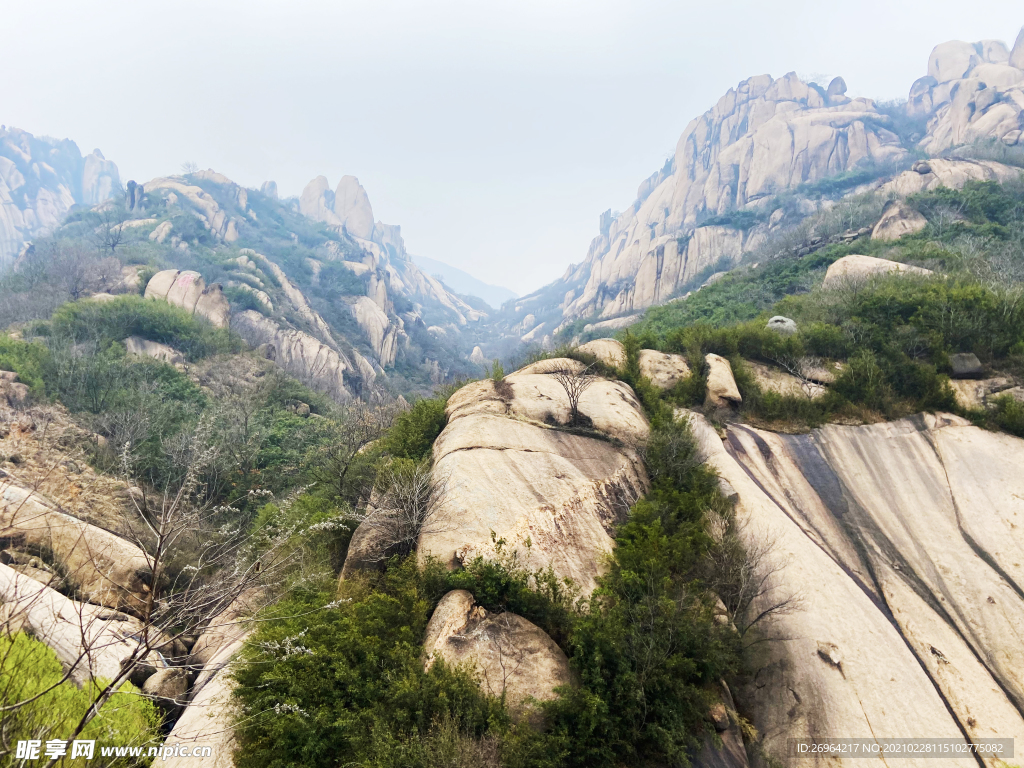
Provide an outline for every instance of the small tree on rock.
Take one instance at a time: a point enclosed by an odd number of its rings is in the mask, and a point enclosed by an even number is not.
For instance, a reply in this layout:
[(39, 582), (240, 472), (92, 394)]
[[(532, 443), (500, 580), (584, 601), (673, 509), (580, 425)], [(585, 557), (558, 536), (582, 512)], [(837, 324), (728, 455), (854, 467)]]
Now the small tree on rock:
[(595, 381), (597, 377), (593, 370), (593, 364), (582, 367), (575, 366), (559, 368), (551, 373), (565, 391), (569, 402), (569, 426), (577, 426), (580, 422), (579, 402), (582, 395)]

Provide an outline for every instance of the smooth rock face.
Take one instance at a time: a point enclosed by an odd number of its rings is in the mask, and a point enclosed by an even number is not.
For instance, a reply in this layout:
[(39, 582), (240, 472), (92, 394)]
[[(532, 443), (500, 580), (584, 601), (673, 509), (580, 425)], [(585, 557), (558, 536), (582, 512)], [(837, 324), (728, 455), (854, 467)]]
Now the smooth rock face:
[(797, 332), (797, 324), (792, 319), (781, 316), (775, 316), (770, 318), (766, 326), (767, 329), (772, 330), (784, 335), (791, 335)]
[(149, 590), (144, 581), (149, 572), (147, 558), (136, 545), (104, 529), (85, 522), (63, 512), (50, 500), (16, 483), (8, 476), (0, 480), (0, 530), (4, 530), (4, 536), (33, 550), (46, 552), (50, 565), (58, 569), (68, 583), (77, 588), (83, 597), (91, 602), (117, 610), (141, 610)]
[(470, 356), (470, 361), (478, 365), (485, 365), (487, 361), (480, 346), (474, 346), (474, 347)]
[(181, 353), (168, 345), (144, 339), (137, 336), (132, 336), (125, 339), (126, 351), (130, 354), (149, 357), (172, 364), (184, 363), (184, 358)]
[[(805, 435), (778, 435), (740, 425), (728, 426), (724, 445), (701, 419), (693, 418), (711, 452), (710, 464), (738, 491), (736, 513), (748, 544), (774, 539), (773, 562), (780, 567), (772, 593), (753, 607), (761, 611), (771, 599), (799, 595), (800, 607), (763, 625), (765, 655), (751, 685), (733, 693), (764, 739), (768, 752), (799, 768), (824, 765), (811, 758), (787, 758), (787, 738), (839, 738), (856, 732), (882, 738), (920, 734), (957, 739), (1023, 738), (1024, 650), (1019, 628), (1024, 625), (1024, 602), (1018, 589), (1024, 578), (1024, 440), (975, 428), (963, 419), (939, 414), (861, 427), (828, 426)], [(974, 759), (950, 759), (943, 764), (974, 768)], [(924, 768), (933, 761), (906, 762)]]
[(895, 241), (906, 235), (917, 233), (927, 227), (927, 221), (923, 215), (902, 201), (893, 201), (886, 205), (881, 218), (872, 231), (872, 239), (887, 241)]
[[(447, 405), (448, 424), (434, 444), (435, 477), (444, 478), (445, 490), (432, 519), (432, 531), (421, 536), (418, 549), (421, 558), (431, 554), (445, 562), (466, 561), (478, 556), (495, 557), (492, 533), (506, 541), (506, 552), (515, 551), (533, 568), (551, 565), (558, 577), (570, 577), (588, 594), (603, 568), (603, 554), (613, 547), (612, 533), (638, 494), (644, 493), (649, 481), (637, 451), (630, 447), (646, 440), (649, 428), (634, 393), (625, 384), (599, 379), (581, 395), (580, 411), (591, 419), (597, 430), (621, 443), (566, 432), (551, 425), (567, 423), (570, 407), (564, 390), (551, 374), (519, 372), (508, 376), (498, 390), (490, 379), (465, 386), (451, 397)], [(540, 362), (557, 367), (557, 360)]]
[(850, 255), (839, 259), (828, 267), (822, 288), (837, 288), (853, 283), (864, 281), (874, 276), (895, 273), (906, 273), (918, 275), (929, 275), (933, 273), (929, 270), (884, 259), (860, 255)]
[(356, 237), (367, 240), (372, 237), (374, 228), (373, 212), (365, 190), (355, 176), (344, 176), (340, 181), (335, 192), (334, 211), (348, 232)]
[(428, 625), (424, 644), (425, 664), (429, 668), (438, 657), (453, 665), (467, 665), (476, 672), (484, 692), (495, 697), (504, 696), (514, 714), (521, 716), (527, 712), (529, 700), (546, 701), (557, 697), (554, 688), (569, 685), (571, 681), (568, 659), (564, 653), (543, 630), (520, 616), (510, 613), (494, 614), (474, 605), (473, 595), (463, 589), (449, 593), (440, 601)]
[(665, 390), (671, 389), (677, 382), (690, 376), (691, 372), (684, 357), (680, 355), (668, 354), (653, 350), (641, 350), (638, 359), (641, 374), (650, 380), (652, 384), (660, 389)]
[[(189, 703), (167, 738), (168, 743), (179, 744), (186, 746), (208, 746), (212, 748), (212, 755), (202, 760), (202, 764), (211, 768), (234, 768), (233, 753), (236, 746), (233, 729), (235, 706), (232, 696), (233, 685), (231, 664), (249, 634), (243, 633), (233, 640), (222, 645), (199, 675), (192, 687)], [(191, 757), (172, 756), (161, 760), (161, 764), (175, 768), (195, 768), (197, 760)]]
[(705, 359), (708, 370), (706, 403), (713, 407), (724, 407), (741, 403), (742, 399), (734, 378), (730, 361), (714, 353), (706, 355)]
[(621, 343), (614, 339), (606, 338), (604, 339), (596, 339), (580, 346), (579, 351), (596, 357), (604, 364), (614, 368), (618, 368), (625, 364), (626, 358), (625, 351)]
[(203, 317), (216, 327), (228, 327), (230, 320), (230, 305), (218, 284), (207, 287), (201, 275), (195, 271), (165, 270), (154, 275), (146, 286), (145, 297), (162, 300), (186, 310), (192, 314)]
[(104, 607), (77, 602), (5, 564), (0, 564), (0, 632), (26, 630), (53, 650), (66, 669), (75, 664), (71, 679), (81, 684), (92, 675), (112, 679), (119, 674), (122, 662), (136, 650), (137, 643), (130, 638), (142, 629), (137, 620)]
[(972, 353), (956, 353), (949, 356), (954, 378), (978, 378), (982, 375), (983, 369), (980, 361), (976, 355)]

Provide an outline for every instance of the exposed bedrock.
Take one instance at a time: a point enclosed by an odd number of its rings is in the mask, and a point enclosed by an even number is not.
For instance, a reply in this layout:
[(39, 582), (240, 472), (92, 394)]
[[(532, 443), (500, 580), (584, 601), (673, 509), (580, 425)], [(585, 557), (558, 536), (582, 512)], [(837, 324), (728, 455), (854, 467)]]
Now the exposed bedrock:
[[(806, 435), (778, 435), (735, 424), (727, 428), (723, 443), (699, 417), (693, 421), (710, 449), (710, 462), (738, 493), (737, 508), (747, 541), (775, 539), (775, 561), (784, 566), (770, 599), (790, 594), (800, 597), (800, 609), (777, 617), (764, 631), (770, 638), (752, 684), (737, 692), (739, 707), (751, 716), (771, 755), (786, 756), (786, 738), (879, 737), (1024, 738), (1024, 527), (1024, 440), (979, 429), (957, 417), (939, 414), (859, 427), (827, 426)], [(788, 758), (787, 766), (838, 765), (813, 758)], [(974, 758), (944, 760), (944, 765), (977, 766)]]
[(645, 441), (649, 428), (634, 392), (624, 383), (598, 379), (582, 395), (578, 407), (593, 426), (593, 431), (567, 430), (570, 403), (555, 374), (540, 371), (582, 368), (573, 360), (548, 360), (506, 377), (500, 386), (488, 379), (468, 385), (454, 394), (447, 405), (449, 423), (434, 445), (435, 475), (446, 484), (431, 530), (420, 537), (419, 552), (449, 562), (466, 561), (478, 555), (494, 557), (492, 533), (527, 560), (530, 567), (552, 566), (558, 577), (571, 577), (586, 594), (592, 591), (603, 566), (603, 554), (612, 550), (614, 527), (623, 520), (631, 502), (646, 491), (648, 479), (635, 446)]

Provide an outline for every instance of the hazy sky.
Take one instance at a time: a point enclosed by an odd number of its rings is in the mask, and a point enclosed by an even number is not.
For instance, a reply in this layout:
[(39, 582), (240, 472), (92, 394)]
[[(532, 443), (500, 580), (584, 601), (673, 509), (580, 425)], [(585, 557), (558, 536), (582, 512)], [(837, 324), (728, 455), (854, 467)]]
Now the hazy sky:
[(85, 153), (97, 146), (120, 167), (123, 181), (176, 173), (184, 160), (215, 169), (250, 187), (274, 178), (283, 195), (298, 194), (307, 181), (323, 173), (334, 187), (343, 174), (355, 174), (366, 187), (377, 219), (400, 225), (410, 251), (453, 264), (485, 280), (525, 293), (547, 282), (584, 257), (603, 209), (628, 207), (640, 182), (664, 163), (689, 120), (709, 108), (730, 87), (752, 74), (842, 74), (853, 96), (904, 97), (912, 81), (925, 73), (930, 48), (946, 39), (1014, 39), (1024, 20), (1021, 0), (906, 0), (731, 2), (563, 0), (334, 0), (242, 1), (0, 0), (4, 61), (0, 84), (0, 123), (77, 142)]

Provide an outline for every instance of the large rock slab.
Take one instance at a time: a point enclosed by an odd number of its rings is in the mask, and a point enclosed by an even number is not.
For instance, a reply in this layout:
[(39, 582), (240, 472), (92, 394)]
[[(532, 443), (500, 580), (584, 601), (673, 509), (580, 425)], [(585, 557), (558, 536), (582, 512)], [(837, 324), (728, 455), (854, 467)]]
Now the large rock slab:
[(148, 597), (149, 560), (140, 548), (115, 534), (65, 513), (50, 500), (17, 483), (9, 476), (0, 479), (0, 536), (16, 547), (43, 553), (45, 559), (89, 602), (119, 610), (139, 611)]
[(432, 554), (445, 562), (466, 561), (476, 556), (495, 557), (493, 536), (506, 541), (506, 553), (515, 551), (532, 567), (552, 566), (558, 576), (571, 578), (588, 594), (603, 569), (603, 555), (613, 547), (612, 533), (632, 502), (646, 490), (649, 481), (635, 446), (646, 440), (649, 428), (633, 391), (622, 383), (598, 379), (580, 398), (580, 411), (591, 419), (596, 431), (592, 436), (558, 428), (569, 419), (569, 404), (564, 390), (551, 374), (519, 372), (508, 376), (499, 387), (488, 379), (465, 386), (451, 397), (447, 406), (448, 424), (434, 445), (435, 476), (443, 479), (446, 488), (438, 505), (432, 531), (421, 536), (418, 547), (421, 558)]
[(0, 632), (25, 630), (52, 649), (66, 670), (71, 669), (71, 678), (80, 684), (92, 677), (114, 678), (121, 672), (121, 664), (136, 652), (141, 625), (136, 619), (103, 607), (75, 601), (4, 564), (0, 564)]
[[(749, 712), (771, 755), (787, 756), (787, 738), (843, 738), (855, 733), (888, 739), (913, 735), (940, 738), (1022, 738), (1024, 699), (1024, 600), (1021, 595), (1024, 564), (1024, 440), (981, 430), (958, 418), (939, 414), (862, 427), (828, 426), (806, 435), (779, 435), (739, 425), (729, 425), (724, 445), (702, 419), (693, 419), (710, 453), (710, 463), (737, 491), (736, 513), (747, 545), (775, 541), (770, 561), (779, 568), (771, 592), (753, 606), (756, 612), (783, 595), (799, 595), (800, 607), (762, 626), (765, 654), (751, 684), (736, 694), (742, 710)], [(785, 764), (798, 767), (822, 765), (814, 758), (789, 758)], [(973, 758), (950, 759), (944, 765), (977, 766)], [(906, 761), (907, 765), (929, 766), (934, 760)]]
[(638, 356), (639, 367), (642, 375), (649, 379), (654, 386), (663, 390), (671, 389), (681, 380), (689, 377), (691, 373), (690, 369), (684, 357), (680, 355), (670, 354), (652, 350), (641, 350)]
[(556, 698), (555, 688), (571, 684), (569, 663), (565, 654), (544, 631), (524, 618), (512, 613), (491, 613), (476, 605), (471, 594), (463, 589), (446, 594), (438, 605), (428, 625), (424, 644), (425, 664), (428, 668), (439, 658), (452, 665), (465, 665), (474, 671), (484, 692), (491, 696), (504, 697), (513, 715), (522, 716), (529, 711), (531, 701), (544, 701)]
[(871, 238), (883, 241), (895, 241), (907, 235), (915, 234), (926, 228), (928, 223), (924, 216), (915, 209), (903, 202), (896, 200), (887, 204), (880, 219), (872, 231)]
[(199, 675), (191, 690), (189, 703), (169, 734), (167, 740), (169, 744), (180, 744), (191, 749), (195, 747), (211, 747), (211, 755), (200, 760), (190, 757), (175, 756), (164, 758), (161, 763), (172, 768), (193, 768), (199, 764), (213, 768), (234, 768), (233, 753), (237, 745), (234, 734), (235, 704), (232, 695), (234, 684), (231, 676), (233, 662), (248, 636), (247, 631), (220, 647)]
[(897, 273), (919, 275), (928, 275), (933, 274), (930, 270), (884, 259), (861, 255), (850, 255), (841, 258), (829, 266), (822, 287), (828, 289), (840, 287), (865, 281), (875, 276)]
[(273, 347), (272, 358), (276, 364), (307, 385), (341, 402), (353, 397), (347, 383), (349, 376), (359, 378), (358, 369), (342, 352), (299, 330), (281, 328), (276, 322), (254, 310), (247, 310), (234, 316), (234, 329), (252, 346), (270, 345), (264, 348), (269, 356)]
[(219, 284), (207, 287), (200, 273), (189, 270), (163, 270), (152, 277), (146, 287), (144, 297), (163, 300), (206, 319), (216, 327), (228, 327), (230, 319), (230, 305)]

